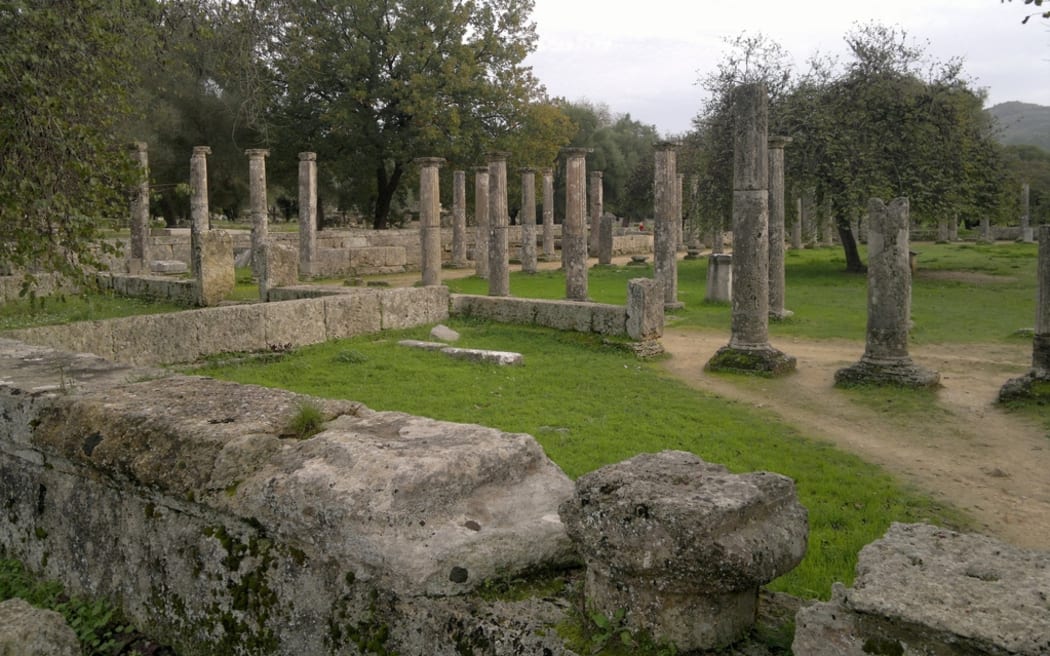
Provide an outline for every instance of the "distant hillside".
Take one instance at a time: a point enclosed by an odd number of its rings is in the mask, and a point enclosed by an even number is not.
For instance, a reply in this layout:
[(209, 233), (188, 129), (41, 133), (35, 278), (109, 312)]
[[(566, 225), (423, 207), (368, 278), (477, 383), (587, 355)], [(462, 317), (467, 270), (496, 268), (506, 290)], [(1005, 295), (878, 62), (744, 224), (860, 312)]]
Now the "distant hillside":
[(1007, 145), (1036, 145), (1050, 152), (1050, 107), (1022, 102), (1006, 102), (993, 106), (987, 110), (997, 121), (1002, 131), (999, 137), (1000, 142)]

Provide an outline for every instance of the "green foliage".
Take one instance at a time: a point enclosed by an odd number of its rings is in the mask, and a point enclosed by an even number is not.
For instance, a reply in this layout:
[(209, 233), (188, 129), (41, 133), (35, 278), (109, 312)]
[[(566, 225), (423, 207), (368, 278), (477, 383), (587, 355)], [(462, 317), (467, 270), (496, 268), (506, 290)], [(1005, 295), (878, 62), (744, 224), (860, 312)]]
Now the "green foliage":
[(323, 430), (325, 419), (324, 414), (320, 408), (310, 402), (302, 402), (298, 406), (296, 411), (290, 419), (282, 435), (289, 436), (299, 440), (307, 439)]
[(85, 656), (118, 656), (131, 641), (129, 637), (134, 631), (122, 618), (117, 610), (104, 602), (98, 601), (93, 602), (66, 595), (59, 583), (41, 580), (27, 572), (22, 564), (14, 560), (0, 559), (0, 601), (19, 597), (34, 606), (53, 610), (61, 614), (76, 634)]
[(135, 84), (134, 49), (139, 28), (133, 2), (113, 2), (109, 0), (0, 0), (0, 143), (0, 270), (26, 271), (24, 292), (31, 293), (34, 271), (57, 272), (84, 285), (92, 283), (82, 266), (102, 267), (99, 255), (113, 252), (113, 245), (96, 242), (100, 217), (127, 214), (126, 191), (134, 180), (131, 160), (118, 134), (118, 123), (129, 114), (128, 89)]

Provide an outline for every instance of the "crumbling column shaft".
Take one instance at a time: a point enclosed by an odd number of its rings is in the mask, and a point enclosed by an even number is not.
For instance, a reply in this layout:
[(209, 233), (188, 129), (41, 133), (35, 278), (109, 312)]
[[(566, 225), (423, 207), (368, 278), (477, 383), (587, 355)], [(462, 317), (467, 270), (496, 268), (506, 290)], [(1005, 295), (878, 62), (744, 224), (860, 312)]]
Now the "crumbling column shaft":
[(566, 276), (566, 298), (570, 300), (585, 301), (588, 295), (587, 259), (587, 243), (585, 219), (587, 207), (586, 172), (586, 149), (573, 148), (566, 150), (566, 207), (562, 238), (563, 264)]
[(521, 237), (522, 241), (521, 254), (522, 271), (526, 273), (535, 273), (537, 269), (536, 230), (536, 215), (535, 170), (530, 168), (521, 169), (522, 198), (521, 221)]
[(148, 258), (148, 248), (150, 205), (150, 192), (147, 143), (137, 141), (133, 146), (133, 155), (142, 173), (138, 184), (134, 190), (131, 206), (131, 212), (130, 231), (131, 235), (130, 252), (130, 257), (143, 262)]
[(589, 191), (588, 244), (588, 256), (597, 256), (598, 244), (598, 234), (601, 217), (604, 212), (603, 177), (603, 171), (591, 171), (589, 175), (590, 182)]
[(1033, 354), (1033, 368), (1043, 377), (1050, 377), (1050, 226), (1042, 224), (1039, 228), (1039, 246), (1037, 276), (1038, 294)]
[(317, 179), (316, 154), (312, 152), (301, 152), (299, 156), (299, 233), (300, 273), (304, 276), (312, 276), (316, 274), (317, 245), (316, 241), (317, 229)]
[(441, 235), (440, 210), (439, 168), (446, 161), (442, 158), (417, 158), (415, 162), (420, 165), (420, 191), (419, 196), (420, 218), (420, 227), (422, 246), (422, 284), (426, 286), (441, 285)]
[(249, 159), (250, 208), (252, 224), (251, 235), (252, 265), (253, 273), (258, 280), (262, 276), (263, 256), (261, 249), (268, 239), (268, 222), (265, 159), (270, 151), (263, 149), (251, 149), (244, 151)]
[(190, 162), (191, 212), (191, 234), (199, 234), (210, 229), (208, 194), (207, 155), (211, 153), (211, 149), (206, 146), (194, 147)]
[(897, 198), (888, 205), (877, 199), (872, 199), (869, 204), (868, 314), (866, 347), (864, 359), (877, 362), (892, 361), (908, 357), (908, 334), (910, 318), (911, 288), (909, 245), (909, 207), (907, 198)]
[(792, 140), (788, 137), (770, 137), (769, 142), (769, 181), (768, 204), (769, 213), (768, 230), (769, 251), (768, 255), (769, 317), (776, 320), (787, 318), (791, 313), (785, 309), (785, 202), (784, 175), (784, 148)]
[(542, 246), (544, 259), (551, 262), (555, 256), (554, 223), (554, 182), (552, 169), (547, 168), (542, 171), (543, 180), (542, 211)]
[(677, 191), (676, 153), (674, 144), (664, 143), (657, 145), (655, 153), (654, 176), (654, 278), (662, 285), (666, 309), (679, 308), (677, 289), (677, 252), (678, 238), (676, 225)]
[(475, 195), (474, 199), (475, 223), (475, 242), (474, 255), (476, 276), (487, 280), (489, 273), (489, 169), (485, 167), (477, 167), (475, 171)]
[(456, 267), (466, 266), (467, 260), (466, 225), (466, 171), (456, 170), (453, 174), (452, 239), (452, 264)]
[(509, 153), (498, 152), (487, 154), (489, 174), (489, 220), (490, 224), (489, 237), (489, 296), (506, 296), (510, 295), (509, 276), (509, 248), (508, 239), (509, 217), (507, 190), (507, 174), (506, 161)]

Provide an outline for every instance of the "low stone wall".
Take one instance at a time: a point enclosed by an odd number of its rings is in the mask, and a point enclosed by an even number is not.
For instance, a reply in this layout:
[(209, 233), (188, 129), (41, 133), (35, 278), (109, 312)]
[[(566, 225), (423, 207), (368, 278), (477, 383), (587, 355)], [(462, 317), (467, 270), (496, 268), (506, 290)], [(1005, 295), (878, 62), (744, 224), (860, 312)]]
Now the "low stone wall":
[[(513, 577), (538, 566), (570, 565), (576, 558), (557, 513), (558, 503), (571, 495), (572, 483), (530, 436), (388, 412), (374, 412), (355, 402), (316, 399), (284, 391), (118, 365), (87, 354), (74, 355), (0, 338), (0, 549), (33, 571), (63, 583), (70, 593), (114, 601), (137, 627), (182, 653), (197, 656), (394, 653), (411, 654), (567, 654), (552, 628), (531, 624), (529, 604), (488, 604), (453, 598), (494, 577)], [(289, 425), (303, 403), (315, 406), (324, 418), (317, 434), (300, 440)]]
[(118, 295), (136, 298), (146, 298), (170, 302), (193, 307), (197, 304), (198, 296), (197, 286), (195, 280), (168, 276), (115, 274), (97, 274), (96, 279), (100, 289), (110, 291)]
[(445, 287), (386, 289), (346, 289), (346, 293), (322, 298), (208, 308), (160, 315), (145, 315), (65, 325), (30, 328), (3, 333), (4, 337), (75, 352), (91, 353), (126, 364), (145, 365), (190, 362), (204, 356), (226, 352), (252, 351), (312, 344), (388, 329), (400, 329), (443, 321), (449, 317), (449, 293)]
[(599, 303), (482, 296), (451, 294), (451, 315), (456, 316), (475, 317), (497, 322), (536, 325), (563, 330), (615, 336), (627, 336), (627, 307)]
[[(59, 277), (52, 274), (36, 274), (37, 285), (34, 291), (37, 297), (45, 297), (60, 293), (73, 293), (77, 291), (75, 287), (59, 279)], [(0, 303), (16, 300), (20, 297), (24, 277), (19, 275), (0, 276)]]

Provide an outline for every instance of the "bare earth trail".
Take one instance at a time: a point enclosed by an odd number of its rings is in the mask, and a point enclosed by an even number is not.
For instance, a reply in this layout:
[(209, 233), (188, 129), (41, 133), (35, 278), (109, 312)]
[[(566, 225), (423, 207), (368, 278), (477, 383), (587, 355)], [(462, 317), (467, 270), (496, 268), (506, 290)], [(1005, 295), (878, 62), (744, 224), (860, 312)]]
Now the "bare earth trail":
[(1050, 550), (1050, 436), (1039, 424), (1002, 410), (994, 404), (999, 388), (1007, 379), (1028, 371), (1032, 348), (1024, 343), (911, 346), (911, 355), (917, 363), (940, 372), (943, 386), (937, 393), (937, 404), (925, 415), (897, 416), (861, 402), (832, 386), (834, 371), (857, 361), (863, 353), (863, 343), (840, 340), (774, 339), (774, 346), (798, 358), (798, 372), (779, 380), (710, 374), (702, 368), (717, 349), (727, 344), (728, 334), (671, 328), (666, 330), (662, 342), (672, 357), (664, 362), (668, 371), (695, 388), (771, 411), (809, 437), (826, 440), (877, 465), (916, 488), (969, 513), (977, 521), (979, 530), (1021, 547)]

